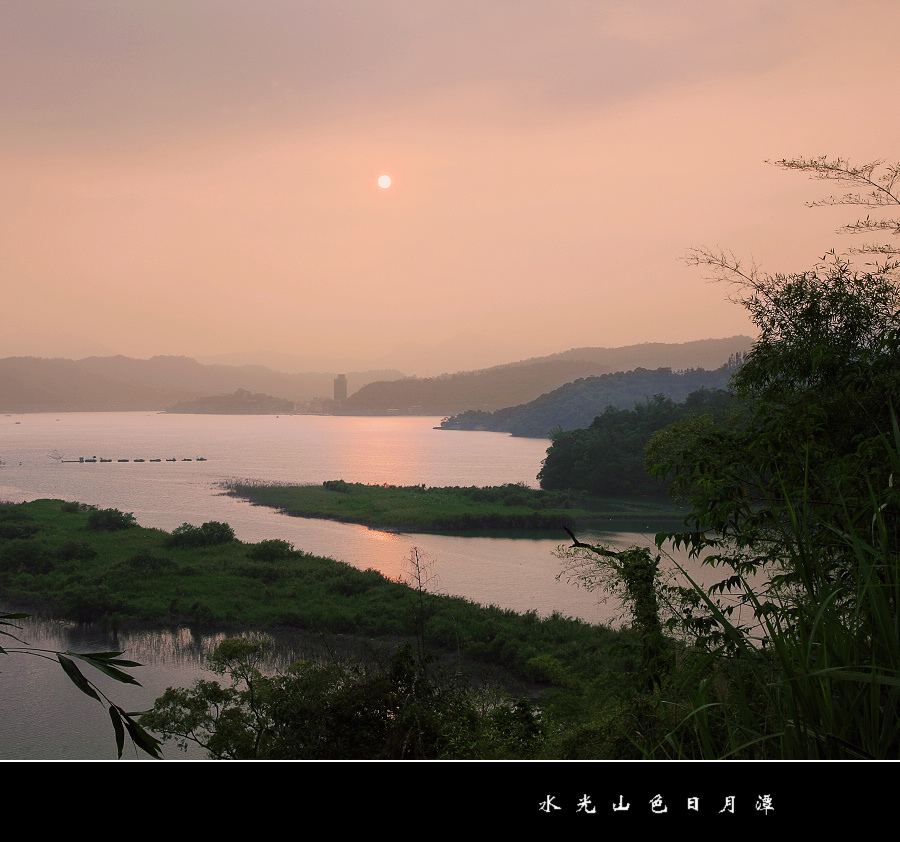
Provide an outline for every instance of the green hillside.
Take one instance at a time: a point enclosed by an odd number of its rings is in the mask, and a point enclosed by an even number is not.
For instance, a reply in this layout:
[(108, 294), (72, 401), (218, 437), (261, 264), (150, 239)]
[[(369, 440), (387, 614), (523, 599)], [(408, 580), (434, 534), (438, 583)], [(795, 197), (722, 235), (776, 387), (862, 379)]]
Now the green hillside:
[(528, 403), (505, 408), (494, 412), (470, 411), (451, 417), (442, 422), (441, 427), (448, 430), (484, 430), (511, 433), (518, 436), (549, 437), (552, 430), (573, 430), (587, 427), (609, 406), (619, 409), (630, 409), (636, 404), (650, 399), (655, 395), (662, 395), (676, 402), (684, 401), (689, 394), (703, 388), (724, 389), (728, 385), (733, 369), (732, 363), (714, 370), (694, 369), (678, 372), (665, 367), (652, 371), (641, 369), (578, 379), (543, 395)]

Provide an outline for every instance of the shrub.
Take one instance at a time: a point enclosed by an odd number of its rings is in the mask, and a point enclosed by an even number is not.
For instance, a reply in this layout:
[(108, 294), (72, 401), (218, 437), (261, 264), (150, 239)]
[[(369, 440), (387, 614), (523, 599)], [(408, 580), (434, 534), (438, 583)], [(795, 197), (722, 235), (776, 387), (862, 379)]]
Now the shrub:
[(93, 530), (116, 531), (127, 529), (136, 526), (137, 523), (133, 513), (125, 513), (113, 508), (108, 509), (99, 509), (90, 513), (88, 520), (88, 528)]
[(192, 689), (169, 688), (140, 723), (183, 746), (192, 741), (206, 749), (210, 757), (244, 759), (439, 759), (485, 757), (532, 757), (543, 744), (545, 728), (537, 711), (524, 701), (513, 701), (426, 669), (426, 662), (416, 659), (409, 644), (396, 651), (388, 663), (381, 666), (357, 661), (334, 662), (322, 665), (300, 660), (282, 673), (270, 677), (261, 673), (263, 643), (226, 639), (210, 658), (212, 672), (232, 678), (230, 687), (214, 681), (198, 681)]
[(123, 563), (122, 567), (127, 570), (144, 576), (156, 574), (170, 569), (174, 567), (174, 563), (171, 559), (164, 557), (156, 556), (146, 551), (142, 551), (130, 557)]
[(98, 507), (73, 501), (63, 502), (60, 508), (65, 513), (77, 514), (86, 511), (94, 511)]
[(98, 621), (103, 617), (122, 613), (125, 609), (125, 604), (112, 590), (106, 583), (96, 580), (85, 580), (68, 583), (65, 594), (61, 598), (58, 606), (62, 615), (75, 620), (80, 623), (88, 623)]
[(268, 539), (260, 542), (250, 547), (247, 554), (248, 558), (255, 561), (271, 562), (281, 560), (290, 556), (295, 551), (293, 545), (289, 542), (278, 539)]
[(47, 549), (42, 545), (26, 539), (17, 539), (8, 541), (0, 555), (0, 569), (10, 572), (23, 572), (35, 575), (41, 575), (51, 572), (54, 567), (54, 561)]
[(166, 540), (165, 545), (170, 548), (181, 548), (210, 546), (227, 543), (236, 539), (234, 532), (230, 524), (211, 521), (205, 523), (200, 527), (196, 527), (188, 523), (184, 523), (173, 531), (170, 537)]
[(30, 537), (40, 530), (40, 526), (34, 522), (32, 517), (15, 504), (9, 503), (0, 503), (0, 539), (25, 539)]
[(0, 525), (0, 539), (27, 539), (36, 533), (41, 529), (38, 525), (30, 523), (12, 522), (2, 522)]

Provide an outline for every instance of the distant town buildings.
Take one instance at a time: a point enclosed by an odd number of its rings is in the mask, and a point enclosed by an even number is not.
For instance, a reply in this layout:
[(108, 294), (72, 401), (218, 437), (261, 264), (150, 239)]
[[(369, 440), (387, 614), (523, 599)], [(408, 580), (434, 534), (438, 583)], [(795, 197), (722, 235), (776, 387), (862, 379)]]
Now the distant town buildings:
[(338, 374), (334, 381), (334, 400), (341, 403), (346, 401), (348, 392), (346, 374)]

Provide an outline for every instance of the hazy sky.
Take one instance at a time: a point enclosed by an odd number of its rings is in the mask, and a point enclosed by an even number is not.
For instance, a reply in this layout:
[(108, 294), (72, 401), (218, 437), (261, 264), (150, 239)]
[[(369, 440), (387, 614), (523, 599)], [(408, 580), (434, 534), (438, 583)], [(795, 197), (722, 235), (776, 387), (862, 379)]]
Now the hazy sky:
[[(832, 232), (854, 209), (808, 209), (804, 201), (829, 194), (829, 185), (767, 165), (765, 159), (821, 155), (900, 160), (900, 111), (898, 104), (900, 5), (896, 0), (122, 0), (5, 0), (0, 5), (0, 261), (3, 324), (0, 355), (205, 354), (258, 350), (372, 358), (405, 341), (434, 344), (468, 331), (495, 339), (509, 360), (570, 347), (682, 341), (751, 332), (743, 311), (680, 259), (691, 246), (726, 247), (774, 272), (804, 269), (831, 247), (851, 244)], [(385, 191), (376, 182), (386, 172), (394, 181)]]

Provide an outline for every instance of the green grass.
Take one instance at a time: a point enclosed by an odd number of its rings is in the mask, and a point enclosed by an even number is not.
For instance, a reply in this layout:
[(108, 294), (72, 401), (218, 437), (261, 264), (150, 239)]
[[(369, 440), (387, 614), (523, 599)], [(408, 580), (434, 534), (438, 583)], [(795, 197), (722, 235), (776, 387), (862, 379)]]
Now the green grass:
[[(386, 636), (415, 637), (422, 607), (417, 592), (407, 585), (389, 580), (375, 570), (360, 570), (345, 563), (308, 554), (280, 541), (248, 544), (233, 540), (209, 546), (173, 546), (171, 533), (137, 526), (111, 531), (89, 527), (91, 508), (58, 500), (42, 500), (21, 504), (0, 504), (0, 591), (7, 600), (38, 608), (60, 618), (117, 625), (131, 621), (174, 623), (229, 623), (237, 626), (292, 627), (329, 634), (349, 634), (370, 638)], [(565, 669), (587, 675), (603, 668), (618, 634), (606, 628), (558, 615), (545, 618), (472, 603), (461, 598), (425, 595), (427, 643), (499, 665), (529, 679), (546, 680), (546, 662), (565, 663)]]
[(256, 505), (268, 506), (290, 515), (358, 523), (383, 530), (433, 532), (488, 532), (493, 530), (540, 531), (593, 527), (608, 528), (611, 518), (618, 523), (681, 517), (668, 503), (652, 500), (619, 500), (558, 491), (534, 490), (518, 484), (487, 487), (445, 487), (370, 485), (333, 480), (319, 485), (290, 485), (264, 484), (247, 481), (227, 483), (228, 494), (246, 499)]

